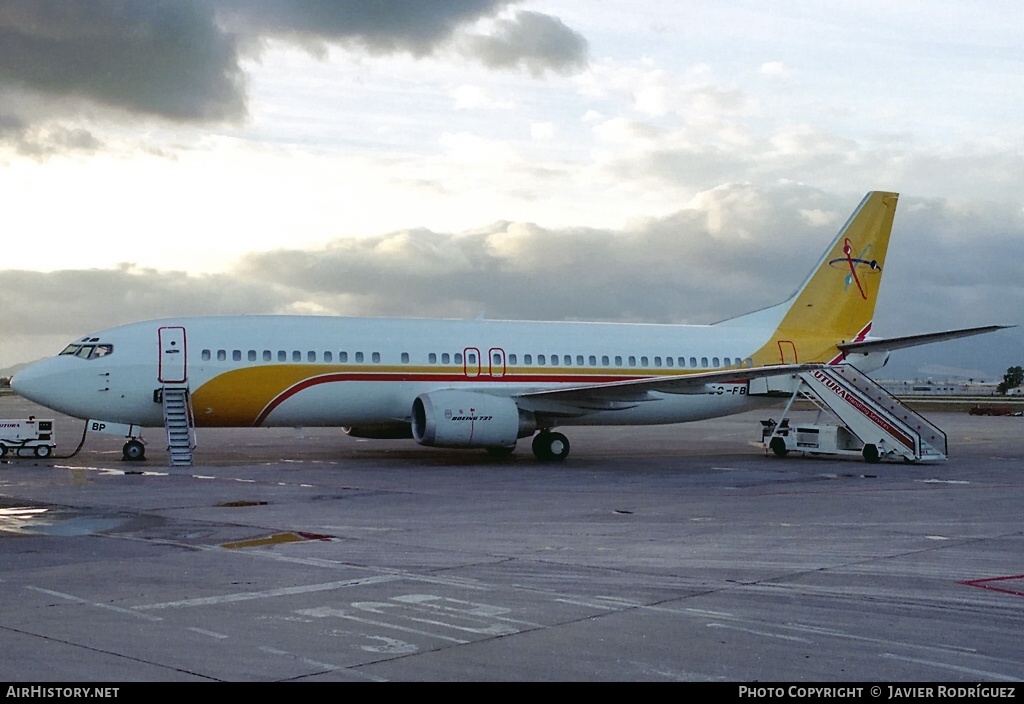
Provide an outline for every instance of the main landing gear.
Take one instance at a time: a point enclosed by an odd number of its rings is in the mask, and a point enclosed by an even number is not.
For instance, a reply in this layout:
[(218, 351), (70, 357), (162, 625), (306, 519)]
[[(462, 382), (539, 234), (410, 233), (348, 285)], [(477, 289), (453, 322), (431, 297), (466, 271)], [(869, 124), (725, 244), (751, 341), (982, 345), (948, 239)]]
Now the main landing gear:
[(536, 457), (542, 461), (550, 461), (559, 462), (565, 459), (569, 455), (570, 445), (567, 437), (560, 433), (547, 430), (541, 430), (534, 438), (532, 444), (532, 449)]

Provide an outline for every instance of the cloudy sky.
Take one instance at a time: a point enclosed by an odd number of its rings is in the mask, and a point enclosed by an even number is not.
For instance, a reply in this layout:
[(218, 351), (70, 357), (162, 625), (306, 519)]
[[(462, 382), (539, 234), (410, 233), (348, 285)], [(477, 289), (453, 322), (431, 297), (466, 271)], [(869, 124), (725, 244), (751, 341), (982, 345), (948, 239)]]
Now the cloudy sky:
[[(1024, 324), (1024, 4), (1011, 0), (973, 4), (940, 0), (816, 2), (811, 0), (539, 2), (488, 0), (146, 0), (0, 0), (0, 368), (53, 354), (85, 332), (139, 319), (193, 314), (286, 313), (708, 323), (776, 302), (790, 294), (867, 190), (885, 189), (902, 193), (874, 331), (883, 336), (995, 323)], [(1007, 366), (1024, 363), (1024, 327), (980, 338), (896, 353), (889, 369), (901, 375), (999, 377)]]

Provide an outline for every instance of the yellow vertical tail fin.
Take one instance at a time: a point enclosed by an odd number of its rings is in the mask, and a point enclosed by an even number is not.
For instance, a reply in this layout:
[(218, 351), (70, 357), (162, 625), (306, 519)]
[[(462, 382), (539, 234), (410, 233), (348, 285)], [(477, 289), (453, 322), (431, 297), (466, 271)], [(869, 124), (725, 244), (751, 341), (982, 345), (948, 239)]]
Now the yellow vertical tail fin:
[(753, 357), (755, 364), (799, 363), (835, 363), (843, 358), (837, 344), (862, 340), (870, 331), (898, 197), (896, 192), (869, 192), (826, 251), (821, 260), (797, 292), (780, 307), (785, 311), (771, 339)]

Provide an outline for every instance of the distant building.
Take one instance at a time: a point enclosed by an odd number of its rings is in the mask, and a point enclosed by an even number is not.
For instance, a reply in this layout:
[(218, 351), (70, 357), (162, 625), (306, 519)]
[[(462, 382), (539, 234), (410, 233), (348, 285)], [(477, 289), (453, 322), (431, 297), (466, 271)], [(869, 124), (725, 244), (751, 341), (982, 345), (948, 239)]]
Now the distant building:
[(996, 383), (965, 381), (951, 381), (935, 382), (931, 380), (890, 380), (876, 382), (890, 393), (898, 397), (933, 396), (994, 396), (999, 395)]

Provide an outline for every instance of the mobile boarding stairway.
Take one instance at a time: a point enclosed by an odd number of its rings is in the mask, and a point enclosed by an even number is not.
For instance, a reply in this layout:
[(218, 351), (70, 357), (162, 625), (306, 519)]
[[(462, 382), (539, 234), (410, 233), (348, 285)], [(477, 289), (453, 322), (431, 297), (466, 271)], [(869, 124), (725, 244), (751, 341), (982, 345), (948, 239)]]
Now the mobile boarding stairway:
[[(853, 366), (843, 364), (820, 367), (789, 378), (775, 377), (751, 381), (750, 395), (779, 395), (788, 390), (790, 397), (779, 424), (763, 420), (762, 439), (766, 447), (781, 457), (793, 450), (825, 455), (860, 455), (871, 464), (888, 457), (901, 457), (908, 462), (945, 460), (947, 455), (947, 439), (944, 432), (898, 400)], [(817, 408), (838, 418), (842, 425), (809, 425), (789, 426), (787, 416), (791, 406), (799, 396), (810, 400)]]
[(162, 398), (164, 421), (168, 442), (169, 461), (171, 466), (193, 466), (193, 450), (195, 446), (194, 426), (190, 395), (187, 384), (165, 384), (162, 388)]

